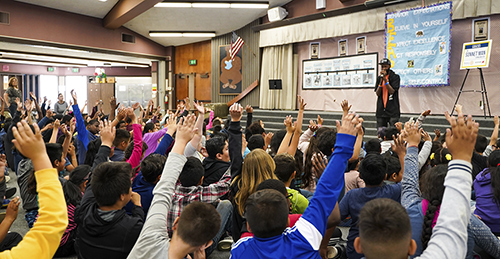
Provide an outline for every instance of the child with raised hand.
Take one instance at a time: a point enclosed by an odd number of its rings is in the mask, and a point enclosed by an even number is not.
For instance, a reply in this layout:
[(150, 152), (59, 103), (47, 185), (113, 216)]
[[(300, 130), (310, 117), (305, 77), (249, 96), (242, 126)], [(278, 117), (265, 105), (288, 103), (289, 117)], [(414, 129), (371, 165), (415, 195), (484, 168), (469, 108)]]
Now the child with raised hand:
[(139, 237), (128, 257), (129, 258), (174, 258), (176, 259), (185, 258), (187, 254), (194, 253), (195, 258), (204, 258), (205, 249), (211, 245), (212, 239), (216, 234), (220, 227), (220, 217), (213, 205), (199, 202), (192, 203), (183, 210), (179, 218), (175, 219), (172, 238), (167, 235), (167, 213), (171, 205), (175, 184), (183, 167), (187, 160), (183, 155), (186, 144), (191, 140), (196, 130), (194, 127), (195, 123), (195, 115), (190, 115), (179, 121), (176, 136), (175, 143), (165, 165), (162, 175), (153, 192), (154, 196), (146, 221)]
[(342, 125), (337, 121), (338, 136), (332, 158), (319, 181), (315, 193), (303, 215), (297, 222), (293, 228), (285, 230), (288, 220), (288, 204), (284, 195), (274, 190), (263, 190), (253, 193), (246, 201), (245, 214), (248, 224), (249, 230), (254, 234), (254, 238), (241, 238), (233, 247), (231, 253), (232, 258), (320, 258), (318, 250), (327, 226), (327, 220), (335, 205), (333, 201), (337, 199), (344, 185), (344, 171), (348, 160), (352, 155), (357, 132), (361, 125), (357, 115), (350, 114), (342, 118)]
[[(462, 113), (458, 114), (458, 120), (446, 113), (446, 117), (453, 129), (447, 129), (446, 141), (453, 158), (448, 167), (448, 173), (444, 182), (445, 188), (439, 215), (426, 249), (419, 258), (465, 258), (467, 249), (467, 228), (471, 215), (469, 200), (472, 180), (471, 176), (472, 166), (470, 162), (475, 143), (479, 125), (473, 121), (470, 115), (466, 121)], [(412, 238), (412, 228), (409, 217), (399, 203), (385, 199), (377, 199), (367, 203), (361, 212), (359, 227), (361, 236), (355, 240), (355, 247), (358, 253), (364, 253), (367, 259), (376, 258), (406, 258), (410, 255), (414, 255), (417, 248), (416, 242)], [(409, 179), (408, 171), (412, 170), (414, 174), (418, 174), (417, 146), (420, 139), (418, 131), (418, 126), (413, 124), (405, 130), (408, 135), (407, 139), (409, 146), (406, 160), (413, 156), (413, 165), (409, 166), (406, 162), (403, 183), (403, 202), (406, 199)], [(415, 179), (411, 179), (413, 184)]]
[[(408, 145), (407, 151), (404, 162), (404, 174), (402, 182), (402, 194), (401, 203), (407, 211), (409, 215), (412, 229), (412, 237), (416, 244), (416, 248), (415, 255), (418, 256), (424, 251), (430, 238), (438, 216), (442, 211), (443, 196), (445, 189), (445, 178), (449, 171), (451, 164), (442, 164), (434, 166), (419, 179), (418, 156), (418, 144), (420, 141), (420, 131), (417, 124), (406, 123), (404, 132)], [(484, 223), (476, 217), (472, 216), (468, 225), (468, 235), (467, 258), (472, 258), (472, 254), (475, 244), (480, 247), (488, 253), (496, 257), (500, 257), (500, 241), (495, 237)], [(405, 145), (400, 136), (395, 142), (396, 150)], [(448, 160), (456, 159), (451, 149)]]
[(35, 178), (37, 183), (37, 187), (39, 207), (39, 216), (33, 228), (25, 235), (23, 240), (15, 247), (10, 250), (4, 251), (0, 253), (0, 257), (7, 258), (51, 258), (57, 250), (61, 238), (68, 223), (67, 211), (62, 188), (58, 178), (57, 170), (52, 165), (47, 154), (41, 133), (39, 127), (35, 124), (34, 126), (35, 132), (33, 132), (28, 124), (24, 120), (13, 127), (13, 133), (15, 138), (13, 142), (17, 150), (26, 157), (31, 158), (35, 171)]

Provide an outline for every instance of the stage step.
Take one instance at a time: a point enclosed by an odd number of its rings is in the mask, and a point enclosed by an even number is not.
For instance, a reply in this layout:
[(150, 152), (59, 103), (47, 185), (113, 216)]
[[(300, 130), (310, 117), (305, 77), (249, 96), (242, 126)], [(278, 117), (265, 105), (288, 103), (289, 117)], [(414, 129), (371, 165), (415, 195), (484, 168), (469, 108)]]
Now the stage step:
[[(292, 115), (295, 120), (299, 111), (268, 110), (254, 109), (253, 117), (253, 121), (262, 120), (265, 125), (266, 132), (275, 132), (284, 128), (283, 121), (287, 115)], [(318, 114), (324, 119), (324, 126), (335, 127), (336, 123), (335, 120), (340, 120), (342, 116), (342, 112), (306, 111), (304, 113), (303, 125), (302, 129), (305, 131), (310, 120), (316, 120)], [(449, 124), (444, 115), (430, 115), (425, 119), (423, 127), (433, 138), (434, 136), (434, 130), (439, 129), (443, 134), (447, 128), (449, 128)], [(377, 134), (375, 113), (358, 113), (364, 119), (365, 135), (365, 139), (376, 138)], [(480, 124), (479, 133), (489, 137), (491, 135), (494, 125), (493, 118), (486, 118), (477, 116), (473, 118)], [(412, 117), (416, 120), (419, 114), (401, 114), (401, 121), (407, 121)], [(244, 115), (242, 119), (242, 126), (246, 125), (246, 115)]]

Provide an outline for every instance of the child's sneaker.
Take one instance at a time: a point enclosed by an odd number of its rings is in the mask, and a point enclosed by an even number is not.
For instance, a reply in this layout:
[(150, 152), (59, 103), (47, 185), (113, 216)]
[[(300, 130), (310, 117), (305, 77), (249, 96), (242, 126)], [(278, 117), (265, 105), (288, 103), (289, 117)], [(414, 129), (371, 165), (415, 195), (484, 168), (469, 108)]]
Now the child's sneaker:
[(217, 248), (220, 251), (230, 251), (233, 243), (233, 241), (232, 237), (227, 237), (220, 241), (219, 242)]

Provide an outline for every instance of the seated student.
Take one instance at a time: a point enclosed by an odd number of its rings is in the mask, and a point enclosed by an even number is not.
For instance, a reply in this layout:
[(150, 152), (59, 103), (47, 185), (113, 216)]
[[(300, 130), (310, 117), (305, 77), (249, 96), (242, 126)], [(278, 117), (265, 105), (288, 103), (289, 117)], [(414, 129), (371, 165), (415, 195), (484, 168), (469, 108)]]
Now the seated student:
[[(408, 213), (412, 227), (412, 237), (416, 242), (416, 247), (415, 256), (420, 255), (427, 245), (433, 231), (437, 216), (442, 209), (444, 190), (444, 184), (447, 173), (447, 168), (451, 168), (453, 150), (444, 150), (435, 155), (436, 158), (441, 157), (445, 164), (440, 164), (435, 166), (424, 174), (419, 181), (417, 146), (420, 140), (420, 134), (416, 126), (412, 125), (404, 128), (408, 136), (407, 141), (409, 145), (405, 159), (404, 172), (402, 183), (402, 196), (401, 203)], [(495, 258), (500, 258), (500, 240), (493, 235), (488, 227), (480, 220), (475, 216), (471, 216), (469, 224), (468, 235), (467, 258), (472, 258), (474, 246), (476, 245)], [(405, 145), (400, 141), (396, 141), (396, 145)], [(466, 153), (468, 147), (465, 143), (463, 147)], [(472, 148), (471, 153), (467, 157), (472, 156)], [(451, 161), (448, 163), (448, 155)], [(468, 195), (470, 198), (470, 190)]]
[(473, 154), (472, 160), (471, 161), (473, 168), (472, 173), (474, 178), (482, 171), (488, 166), (487, 161), (488, 161), (487, 157), (483, 156), (483, 152), (484, 152), (488, 144), (487, 139), (484, 135), (478, 134), (475, 147)]
[(75, 168), (69, 175), (69, 180), (63, 184), (63, 190), (67, 206), (68, 218), (68, 226), (65, 231), (62, 238), (58, 249), (55, 255), (57, 257), (64, 257), (76, 254), (74, 246), (75, 241), (77, 224), (75, 223), (74, 216), (76, 207), (79, 205), (81, 200), (90, 175), (90, 166), (86, 165), (80, 165)]
[(477, 176), (474, 181), (474, 188), (476, 195), (476, 209), (474, 213), (479, 216), (484, 223), (488, 226), (495, 235), (500, 236), (500, 173), (499, 169), (500, 159), (500, 150), (494, 150), (488, 158), (489, 167), (485, 169), (479, 174)]
[(401, 182), (402, 178), (403, 178), (403, 174), (401, 171), (402, 166), (401, 168), (400, 160), (397, 158), (393, 156), (389, 155), (384, 155), (384, 159), (386, 160), (387, 169), (386, 173), (386, 177), (384, 181), (385, 184), (395, 184)]
[(361, 258), (363, 255), (357, 253), (354, 249), (354, 240), (359, 234), (357, 225), (359, 218), (359, 212), (366, 202), (378, 198), (390, 198), (399, 202), (401, 195), (401, 184), (391, 185), (383, 185), (386, 175), (387, 164), (382, 155), (372, 153), (367, 155), (361, 162), (359, 167), (360, 177), (364, 180), (366, 187), (352, 190), (347, 192), (339, 204), (341, 219), (343, 220), (350, 216), (352, 220), (352, 225), (349, 231), (347, 246), (347, 254), (350, 259)]
[(193, 129), (195, 122), (195, 117), (191, 115), (185, 118), (186, 121), (180, 120), (177, 131), (174, 145), (163, 170), (162, 176), (155, 189), (153, 199), (146, 221), (139, 237), (128, 257), (129, 258), (173, 258), (171, 259), (184, 258), (189, 253), (195, 253), (195, 258), (199, 255), (204, 255), (205, 251), (212, 243), (212, 239), (219, 230), (221, 223), (220, 216), (213, 205), (200, 202), (194, 202), (185, 207), (180, 216), (174, 221), (173, 234), (169, 237), (167, 229), (167, 215), (166, 211), (169, 211), (174, 193), (175, 184), (187, 160), (183, 155), (185, 147), (193, 136)]
[[(182, 169), (172, 200), (172, 204), (168, 213), (168, 222), (167, 226), (170, 237), (172, 236), (175, 219), (179, 217), (186, 206), (196, 201), (211, 204), (218, 201), (217, 211), (221, 214), (221, 221), (225, 223), (230, 222), (232, 207), (228, 200), (223, 201), (219, 201), (219, 198), (228, 192), (231, 181), (230, 171), (228, 169), (220, 180), (207, 186), (201, 186), (204, 177), (203, 165), (199, 159), (192, 157), (188, 157)], [(216, 246), (222, 234), (224, 229), (228, 228), (224, 223), (221, 227), (221, 233), (213, 241), (214, 246), (207, 250), (207, 256), (211, 253)], [(229, 209), (222, 209), (228, 206), (229, 204)]]
[(365, 143), (365, 150), (367, 154), (371, 153), (375, 153), (379, 154), (382, 152), (380, 140), (378, 139), (371, 139)]
[(226, 139), (221, 137), (213, 137), (206, 141), (206, 146), (205, 146), (208, 156), (203, 161), (203, 165), (205, 173), (202, 186), (207, 186), (218, 181), (229, 169), (230, 165), (230, 159), (229, 154), (228, 143)]
[[(141, 197), (141, 203), (145, 214), (147, 215), (151, 202), (153, 198), (153, 190), (156, 185), (160, 179), (161, 175), (161, 171), (164, 166), (166, 161), (166, 157), (162, 155), (156, 154), (151, 154), (142, 161), (140, 165), (140, 172), (137, 174), (132, 183), (132, 191), (137, 192)], [(128, 203), (127, 207), (133, 204)]]
[(260, 148), (264, 150), (267, 150), (264, 139), (262, 136), (263, 135), (252, 135), (248, 140), (247, 148), (251, 151), (257, 148)]
[(168, 129), (167, 127), (163, 128), (164, 129), (159, 130), (156, 128), (154, 123), (148, 123), (144, 126), (143, 135), (143, 142), (147, 144), (148, 148), (143, 156), (146, 157), (155, 151), (159, 143), (160, 138), (162, 138), (166, 133)]
[[(31, 228), (37, 219), (38, 214), (37, 189), (34, 177), (34, 166), (32, 162), (29, 158), (24, 158), (19, 164), (17, 173), (18, 177), (17, 181), (20, 189), (20, 193), (23, 203), (23, 207), (26, 212), (25, 219), (28, 223), (28, 227)], [(62, 152), (64, 150), (60, 144), (46, 143), (45, 145), (45, 149), (54, 169), (56, 169), (58, 173), (64, 169), (65, 159)]]
[(385, 133), (383, 137), (383, 141), (379, 144), (381, 144), (381, 154), (385, 153), (387, 151), (391, 148), (391, 144), (393, 144), (394, 143), (393, 136), (397, 136), (398, 133), (399, 135), (399, 131), (394, 127), (389, 127), (385, 129)]
[(17, 246), (0, 253), (0, 257), (5, 258), (51, 258), (54, 254), (58, 246), (62, 235), (68, 223), (67, 210), (64, 202), (64, 197), (61, 185), (58, 179), (58, 173), (53, 167), (45, 149), (45, 145), (40, 130), (36, 124), (34, 127), (34, 133), (25, 121), (19, 123), (13, 129), (13, 134), (15, 138), (13, 142), (19, 152), (31, 161), (35, 171), (34, 175), (36, 183), (36, 191), (38, 194), (38, 202), (40, 206), (37, 222), (28, 232)]
[(262, 190), (254, 193), (247, 199), (246, 204), (245, 216), (247, 220), (248, 229), (254, 234), (253, 238), (243, 238), (234, 245), (231, 252), (231, 257), (236, 259), (241, 258), (319, 258), (318, 250), (326, 228), (327, 219), (336, 205), (330, 201), (337, 200), (344, 185), (343, 175), (348, 159), (352, 156), (356, 132), (361, 125), (352, 113), (343, 118), (342, 125), (337, 124), (338, 137), (332, 158), (319, 181), (315, 193), (302, 217), (298, 220), (294, 227), (285, 231), (288, 220), (288, 205), (284, 196), (276, 190)]
[(127, 130), (121, 129), (117, 129), (115, 135), (115, 140), (114, 138), (113, 143), (114, 149), (113, 154), (110, 158), (111, 161), (118, 162), (124, 161), (125, 157), (125, 150), (128, 146), (130, 141), (130, 134)]
[(345, 191), (346, 193), (352, 189), (363, 188), (366, 186), (365, 183), (361, 178), (358, 170), (360, 162), (358, 158), (357, 160), (348, 163), (347, 170), (345, 171), (348, 171), (344, 174), (345, 182)]
[(73, 106), (72, 106), (76, 120), (77, 140), (78, 160), (78, 164), (84, 164), (85, 160), (86, 153), (89, 142), (94, 140), (98, 138), (99, 130), (100, 132), (99, 124), (99, 120), (90, 120), (86, 125), (83, 119), (82, 115), (77, 102), (77, 96), (75, 91), (71, 89), (71, 93), (73, 100)]
[(286, 153), (282, 153), (274, 157), (274, 161), (276, 165), (274, 173), (278, 178), (281, 181), (285, 184), (288, 193), (286, 196), (290, 195), (289, 199), (291, 204), (291, 214), (303, 214), (305, 210), (309, 204), (309, 201), (301, 194), (296, 190), (290, 188), (291, 181), (295, 178), (296, 173), (295, 160), (292, 156)]
[[(444, 184), (445, 188), (440, 210), (439, 217), (429, 220), (436, 222), (432, 235), (425, 250), (418, 258), (441, 258), (446, 259), (465, 258), (467, 249), (467, 226), (471, 217), (470, 201), (471, 183), (470, 175), (472, 167), (470, 163), (475, 140), (478, 129), (478, 124), (469, 119), (466, 126), (462, 113), (459, 113), (458, 124), (453, 117), (446, 116), (450, 122), (454, 134), (447, 137), (447, 144), (454, 159), (448, 166), (448, 172)], [(360, 236), (355, 242), (356, 250), (360, 253), (364, 253), (367, 259), (376, 258), (408, 258), (408, 255), (414, 255), (417, 248), (415, 241), (412, 237), (412, 225), (408, 216), (403, 207), (398, 203), (388, 199), (377, 199), (367, 203), (360, 213), (360, 220), (359, 224)], [(410, 146), (407, 157), (411, 154), (413, 162), (412, 171), (418, 172), (417, 149), (409, 140)], [(404, 189), (406, 184), (408, 168), (405, 164), (405, 173), (403, 181)]]
[[(78, 225), (75, 245), (75, 249), (79, 258), (126, 258), (138, 237), (143, 225), (144, 217), (144, 212), (141, 206), (141, 200), (139, 195), (131, 190), (131, 176), (132, 168), (130, 164), (125, 162), (104, 162), (109, 155), (114, 137), (111, 125), (107, 123), (101, 130), (102, 145), (94, 161), (95, 168), (92, 173), (90, 183), (87, 187), (75, 216), (75, 220)], [(131, 200), (135, 204), (130, 217), (123, 208)]]

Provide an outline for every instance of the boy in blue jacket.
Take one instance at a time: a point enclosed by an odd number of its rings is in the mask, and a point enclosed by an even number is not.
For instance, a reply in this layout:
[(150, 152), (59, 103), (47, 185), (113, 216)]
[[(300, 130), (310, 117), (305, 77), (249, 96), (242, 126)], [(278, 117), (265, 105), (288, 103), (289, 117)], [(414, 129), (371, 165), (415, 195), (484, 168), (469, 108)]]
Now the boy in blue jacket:
[(337, 121), (338, 135), (333, 156), (318, 183), (316, 191), (303, 215), (297, 222), (293, 228), (286, 229), (288, 218), (288, 206), (285, 197), (279, 192), (272, 190), (261, 190), (251, 195), (247, 200), (245, 214), (248, 228), (255, 236), (240, 239), (232, 248), (231, 257), (235, 259), (242, 258), (321, 258), (318, 251), (326, 228), (327, 220), (335, 205), (335, 201), (338, 197), (344, 185), (344, 171), (347, 165), (348, 159), (352, 156), (356, 133), (361, 126), (358, 115), (350, 114), (342, 118), (342, 125)]

